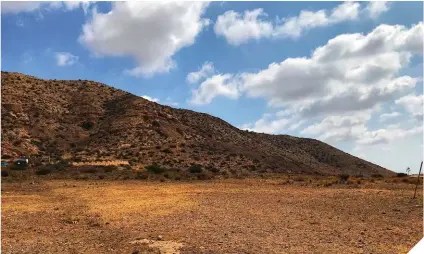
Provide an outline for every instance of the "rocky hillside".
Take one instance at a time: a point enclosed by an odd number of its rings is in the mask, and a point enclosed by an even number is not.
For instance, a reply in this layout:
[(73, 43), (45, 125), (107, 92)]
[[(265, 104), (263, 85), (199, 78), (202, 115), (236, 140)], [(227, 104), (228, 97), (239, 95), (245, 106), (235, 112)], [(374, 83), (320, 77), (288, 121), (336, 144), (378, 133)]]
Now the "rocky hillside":
[(48, 155), (54, 158), (67, 158), (74, 161), (95, 160), (127, 160), (135, 168), (142, 168), (153, 163), (168, 167), (184, 169), (193, 164), (199, 164), (217, 171), (232, 174), (259, 172), (268, 172), (334, 174), (367, 175), (376, 174), (389, 175), (393, 172), (371, 163), (355, 157), (317, 140), (300, 138), (284, 135), (273, 135), (261, 134), (240, 130), (220, 119), (206, 114), (163, 106), (134, 95), (97, 82), (82, 80), (45, 80), (17, 73), (2, 72), (1, 81), (2, 99), (1, 103), (2, 145), (2, 154), (17, 155)]

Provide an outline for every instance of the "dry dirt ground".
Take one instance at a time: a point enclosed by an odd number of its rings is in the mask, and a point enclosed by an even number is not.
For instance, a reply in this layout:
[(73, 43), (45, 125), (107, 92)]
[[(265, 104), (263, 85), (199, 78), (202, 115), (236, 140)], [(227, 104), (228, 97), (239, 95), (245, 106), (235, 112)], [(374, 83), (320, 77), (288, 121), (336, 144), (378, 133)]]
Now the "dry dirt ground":
[(157, 183), (134, 181), (87, 181), (53, 180), (2, 184), (2, 253), (407, 253), (422, 237), (423, 222), (422, 189), (418, 199), (411, 199), (415, 187), (410, 184), (362, 184), (355, 188), (339, 185), (328, 187), (301, 186), (274, 180), (245, 179), (241, 180), (219, 180), (205, 182), (169, 183)]

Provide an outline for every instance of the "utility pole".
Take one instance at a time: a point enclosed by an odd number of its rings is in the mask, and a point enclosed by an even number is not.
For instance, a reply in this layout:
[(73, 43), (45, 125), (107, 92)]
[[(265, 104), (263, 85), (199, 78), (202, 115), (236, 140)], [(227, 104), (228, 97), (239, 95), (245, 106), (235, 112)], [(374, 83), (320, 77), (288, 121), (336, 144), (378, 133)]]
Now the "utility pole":
[(417, 181), (414, 194), (414, 199), (416, 197), (416, 193), (418, 185), (420, 181), (420, 176), (423, 163), (423, 162), (422, 160), (420, 167), (417, 179)]

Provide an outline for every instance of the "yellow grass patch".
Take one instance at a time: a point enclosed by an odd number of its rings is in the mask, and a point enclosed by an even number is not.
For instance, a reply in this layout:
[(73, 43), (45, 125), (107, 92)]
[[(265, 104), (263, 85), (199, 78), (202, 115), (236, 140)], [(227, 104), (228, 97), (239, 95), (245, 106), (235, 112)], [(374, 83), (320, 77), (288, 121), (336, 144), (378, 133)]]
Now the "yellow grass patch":
[(136, 183), (116, 184), (111, 185), (107, 184), (102, 186), (98, 186), (92, 187), (88, 186), (72, 188), (54, 188), (54, 194), (62, 196), (75, 197), (81, 200), (87, 207), (89, 212), (99, 214), (103, 220), (110, 221), (119, 221), (129, 219), (133, 216), (140, 216), (147, 217), (161, 215), (168, 215), (186, 209), (195, 203), (190, 199), (189, 195), (183, 195), (184, 187), (180, 185), (169, 185), (165, 186), (155, 185)]
[(9, 195), (2, 195), (2, 212), (16, 211), (23, 212), (35, 212), (44, 211), (48, 207), (50, 207), (54, 205), (51, 200), (45, 197), (38, 195), (26, 195), (13, 194)]

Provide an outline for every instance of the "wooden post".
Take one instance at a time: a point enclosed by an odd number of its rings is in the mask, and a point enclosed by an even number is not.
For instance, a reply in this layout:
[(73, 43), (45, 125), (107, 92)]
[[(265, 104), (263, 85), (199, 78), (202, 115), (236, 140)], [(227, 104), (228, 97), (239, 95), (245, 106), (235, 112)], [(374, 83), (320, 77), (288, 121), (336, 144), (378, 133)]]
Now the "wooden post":
[(423, 162), (422, 160), (420, 167), (418, 175), (416, 187), (415, 186), (414, 199), (416, 197), (416, 193), (418, 185), (420, 181), (420, 176), (423, 163)]

